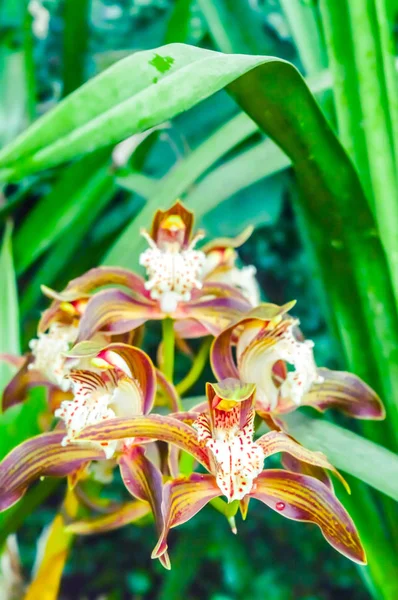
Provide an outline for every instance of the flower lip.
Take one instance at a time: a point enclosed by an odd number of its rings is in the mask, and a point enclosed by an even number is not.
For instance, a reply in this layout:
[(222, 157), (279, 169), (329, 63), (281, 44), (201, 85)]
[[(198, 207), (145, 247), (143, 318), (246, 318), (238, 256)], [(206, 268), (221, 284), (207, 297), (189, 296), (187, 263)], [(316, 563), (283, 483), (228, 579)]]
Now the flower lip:
[(212, 468), (219, 488), (229, 501), (240, 500), (251, 491), (255, 479), (262, 470), (264, 458), (264, 453), (261, 447), (253, 441), (253, 427), (254, 419), (253, 400), (256, 386), (244, 384), (237, 380), (231, 378), (216, 384), (207, 384), (206, 388), (209, 404), (210, 414), (202, 413), (193, 425), (197, 432), (199, 442), (204, 443), (210, 455)]

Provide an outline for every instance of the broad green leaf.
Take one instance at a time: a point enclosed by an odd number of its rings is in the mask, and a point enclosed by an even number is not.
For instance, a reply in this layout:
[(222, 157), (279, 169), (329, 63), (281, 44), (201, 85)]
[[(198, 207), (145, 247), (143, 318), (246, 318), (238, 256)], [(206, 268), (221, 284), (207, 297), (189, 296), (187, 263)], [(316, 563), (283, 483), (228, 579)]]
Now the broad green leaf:
[[(105, 163), (98, 166), (94, 172), (88, 173), (89, 177), (81, 186), (76, 187), (72, 195), (71, 201), (81, 209), (71, 229), (61, 232), (62, 234), (53, 246), (43, 262), (33, 276), (23, 294), (21, 305), (21, 313), (24, 314), (31, 309), (41, 296), (41, 283), (51, 286), (65, 269), (71, 259), (75, 256), (82, 241), (95, 220), (109, 203), (113, 196), (116, 187), (106, 160)], [(29, 262), (29, 255), (25, 259)]]
[(49, 193), (42, 197), (30, 212), (15, 235), (14, 247), (16, 272), (20, 273), (26, 270), (52, 244), (60, 238), (63, 234), (69, 230), (69, 235), (73, 235), (73, 227), (93, 203), (92, 195), (86, 192), (99, 170), (103, 170), (109, 158), (109, 151), (103, 150), (92, 154), (88, 155), (64, 171)]
[[(193, 191), (193, 202), (186, 194), (197, 179), (204, 175), (211, 166), (258, 130), (258, 125), (244, 113), (239, 113), (219, 128), (179, 163), (163, 178), (159, 182), (147, 204), (119, 238), (106, 257), (105, 264), (122, 264), (134, 268), (136, 267), (130, 261), (133, 257), (132, 250), (139, 252), (143, 249), (144, 245), (139, 233), (141, 227), (147, 227), (152, 219), (152, 215), (159, 206), (171, 204), (179, 197), (184, 195), (184, 202), (191, 202), (191, 207), (203, 217), (206, 210), (210, 210), (227, 197), (223, 191), (225, 182), (222, 177), (232, 177), (232, 181), (228, 188), (230, 195), (273, 173), (279, 171), (284, 163), (286, 167), (290, 165), (290, 161), (276, 145), (269, 140), (262, 143), (230, 161), (227, 166), (222, 165), (218, 171), (210, 173)], [(149, 188), (137, 173), (123, 178), (119, 178), (118, 183), (122, 186), (146, 197)], [(309, 79), (307, 83), (315, 95), (329, 88), (331, 84), (330, 75), (326, 70), (318, 75)], [(266, 158), (269, 159), (265, 165), (260, 162)], [(241, 180), (237, 175), (237, 169), (241, 174)], [(206, 202), (202, 204), (205, 193)]]
[(398, 501), (398, 455), (350, 431), (329, 422), (318, 419), (313, 419), (302, 414), (295, 413), (284, 417), (289, 433), (303, 445), (311, 450), (323, 452), (335, 467), (352, 475), (385, 494)]
[[(0, 354), (9, 354), (20, 355), (19, 326), (18, 298), (12, 252), (12, 224), (8, 221), (4, 234), (2, 246), (0, 254), (0, 305), (1, 309), (0, 326)], [(7, 384), (15, 370), (5, 362), (0, 360), (0, 394)]]
[[(197, 218), (201, 218), (208, 212), (241, 190), (246, 188), (265, 178), (275, 174), (291, 165), (289, 158), (270, 140), (266, 140), (257, 144), (250, 149), (225, 163), (205, 177), (184, 199), (189, 207), (194, 210)], [(267, 198), (265, 197), (262, 204), (262, 209), (267, 210)]]

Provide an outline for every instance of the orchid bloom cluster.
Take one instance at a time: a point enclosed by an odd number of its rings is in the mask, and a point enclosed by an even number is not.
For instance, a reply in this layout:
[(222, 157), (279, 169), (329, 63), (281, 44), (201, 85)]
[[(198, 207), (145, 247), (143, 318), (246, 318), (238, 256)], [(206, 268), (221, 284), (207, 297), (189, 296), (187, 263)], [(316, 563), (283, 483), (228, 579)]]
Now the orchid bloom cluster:
[[(59, 293), (44, 287), (43, 292), (53, 301), (40, 320), (37, 338), (30, 343), (30, 353), (22, 359), (9, 359), (20, 368), (3, 394), (3, 410), (25, 399), (30, 386), (44, 385), (48, 392), (48, 410), (55, 418), (55, 426), (14, 448), (0, 466), (0, 506), (3, 511), (18, 501), (33, 481), (46, 476), (66, 477), (79, 502), (79, 512), (67, 526), (70, 531), (82, 535), (98, 533), (129, 524), (152, 512), (158, 538), (152, 556), (170, 569), (167, 543), (169, 530), (191, 518), (209, 502), (226, 516), (235, 533), (238, 510), (245, 520), (251, 499), (257, 499), (284, 517), (317, 524), (328, 542), (345, 556), (359, 563), (367, 562), (355, 526), (335, 495), (330, 472), (344, 481), (322, 453), (307, 450), (290, 436), (284, 417), (304, 404), (322, 412), (332, 406), (357, 419), (384, 419), (384, 408), (376, 393), (355, 375), (316, 367), (312, 342), (304, 340), (297, 320), (288, 314), (295, 302), (280, 306), (260, 302), (254, 267), (238, 267), (236, 249), (246, 240), (250, 230), (235, 239), (219, 239), (197, 247), (204, 233), (193, 234), (193, 214), (178, 201), (168, 211), (157, 210), (150, 232), (141, 231), (149, 247), (136, 260), (146, 270), (146, 279), (129, 270), (115, 267), (98, 267), (73, 280)], [(192, 352), (192, 338), (212, 339), (210, 360), (216, 382), (206, 384), (206, 398), (187, 410), (179, 393), (200, 377), (199, 357)], [(112, 484), (113, 470), (119, 469), (126, 488), (126, 501), (106, 505), (91, 494), (88, 484), (93, 477), (105, 487)], [(153, 320), (170, 324), (158, 349), (158, 368), (142, 348), (144, 328)], [(171, 365), (175, 351), (187, 354), (194, 363), (184, 382), (173, 383)], [(192, 456), (192, 474), (181, 475), (181, 456)], [(282, 455), (281, 468), (268, 468), (267, 459), (278, 452)]]

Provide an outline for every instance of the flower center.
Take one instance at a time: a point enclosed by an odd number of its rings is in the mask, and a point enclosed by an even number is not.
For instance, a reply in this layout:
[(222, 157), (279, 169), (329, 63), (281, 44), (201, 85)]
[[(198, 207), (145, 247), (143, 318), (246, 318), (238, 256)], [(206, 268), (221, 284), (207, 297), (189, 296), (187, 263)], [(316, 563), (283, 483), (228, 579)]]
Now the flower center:
[(230, 411), (214, 410), (214, 425), (212, 434), (209, 418), (205, 413), (201, 414), (194, 424), (198, 434), (198, 440), (206, 442), (206, 446), (210, 451), (214, 466), (217, 484), (230, 503), (234, 500), (240, 500), (251, 491), (254, 481), (263, 469), (264, 454), (262, 448), (253, 441), (253, 431), (254, 411), (250, 412), (246, 423), (241, 429), (239, 426), (240, 406), (238, 405)]
[(176, 311), (178, 302), (182, 301), (186, 302), (191, 299), (191, 293), (194, 288), (198, 289), (202, 287), (200, 276), (205, 260), (204, 252), (194, 250), (194, 246), (197, 240), (194, 239), (188, 249), (181, 249), (180, 243), (163, 243), (161, 249), (146, 232), (142, 232), (150, 247), (140, 255), (140, 264), (146, 268), (148, 279), (145, 285), (146, 289), (150, 291), (151, 298), (160, 301), (161, 310), (167, 314)]

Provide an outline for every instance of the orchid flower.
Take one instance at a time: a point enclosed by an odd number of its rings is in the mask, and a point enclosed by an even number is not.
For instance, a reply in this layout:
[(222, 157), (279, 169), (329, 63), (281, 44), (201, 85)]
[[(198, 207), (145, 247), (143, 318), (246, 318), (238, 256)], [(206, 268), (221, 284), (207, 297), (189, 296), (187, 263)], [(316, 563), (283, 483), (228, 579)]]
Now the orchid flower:
[[(111, 269), (104, 267), (92, 270), (82, 276), (70, 281), (67, 287), (59, 293), (45, 286), (41, 286), (43, 293), (52, 300), (50, 307), (44, 312), (39, 323), (37, 338), (31, 340), (29, 344), (31, 351), (24, 357), (16, 357), (18, 370), (4, 391), (2, 405), (4, 410), (15, 404), (24, 400), (30, 387), (42, 385), (48, 387), (50, 399), (49, 403), (51, 407), (59, 402), (59, 398), (70, 398), (71, 380), (67, 376), (72, 369), (88, 367), (84, 360), (78, 360), (65, 356), (77, 340), (79, 323), (87, 304), (91, 291), (97, 287), (113, 284), (132, 284), (133, 275), (121, 269)], [(95, 340), (103, 346), (110, 341), (110, 337), (102, 334), (96, 334)]]
[(262, 416), (277, 417), (294, 410), (303, 405), (311, 406), (322, 412), (330, 407), (336, 407), (348, 415), (362, 419), (383, 419), (385, 415), (383, 405), (378, 395), (356, 375), (342, 371), (334, 371), (316, 366), (313, 353), (313, 341), (303, 340), (298, 329), (299, 321), (287, 315), (294, 302), (280, 307), (272, 304), (264, 304), (252, 310), (246, 315), (224, 330), (214, 341), (211, 352), (211, 360), (214, 373), (220, 381), (228, 377), (235, 377), (246, 383), (256, 383), (256, 411)]
[(158, 210), (155, 215), (150, 233), (142, 229), (142, 234), (150, 245), (141, 255), (139, 261), (146, 271), (147, 276), (146, 280), (132, 273), (130, 281), (120, 282), (124, 289), (107, 289), (99, 291), (90, 299), (80, 324), (78, 341), (90, 339), (99, 331), (114, 334), (130, 332), (149, 320), (162, 320), (169, 316), (177, 322), (176, 327), (181, 337), (197, 337), (210, 334), (215, 336), (240, 315), (250, 309), (250, 303), (243, 293), (236, 287), (216, 281), (207, 281), (204, 270), (206, 259), (205, 253), (195, 248), (196, 243), (204, 235), (200, 232), (192, 237), (193, 214), (177, 201), (171, 208), (165, 211)]
[[(116, 527), (121, 522), (133, 522), (152, 509), (159, 535), (163, 527), (161, 508), (162, 492), (162, 476), (159, 470), (146, 455), (142, 436), (122, 436), (118, 439), (81, 439), (82, 433), (90, 426), (105, 424), (112, 428), (112, 423), (147, 414), (152, 408), (156, 390), (156, 371), (149, 357), (140, 349), (121, 343), (112, 343), (99, 350), (95, 341), (74, 348), (71, 358), (90, 360), (94, 370), (75, 370), (66, 376), (72, 380), (73, 399), (64, 400), (55, 412), (55, 416), (60, 419), (59, 426), (54, 432), (45, 433), (29, 440), (14, 449), (3, 461), (0, 470), (0, 510), (6, 509), (22, 497), (31, 481), (42, 475), (68, 476), (74, 486), (91, 461), (103, 461), (107, 463), (112, 457), (119, 466), (126, 488), (137, 500), (123, 505), (114, 516), (109, 514), (105, 524), (93, 524), (93, 530), (108, 530)], [(159, 558), (163, 565), (169, 569), (169, 562), (167, 554)]]

